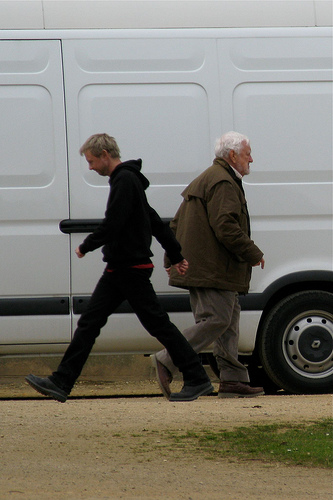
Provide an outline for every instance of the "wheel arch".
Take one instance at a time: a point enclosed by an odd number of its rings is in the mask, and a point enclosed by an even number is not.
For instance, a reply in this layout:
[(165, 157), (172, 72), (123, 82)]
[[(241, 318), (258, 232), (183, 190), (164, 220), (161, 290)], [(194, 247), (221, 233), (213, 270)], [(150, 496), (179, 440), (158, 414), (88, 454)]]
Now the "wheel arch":
[(304, 291), (309, 291), (313, 290), (322, 291), (333, 293), (333, 271), (318, 271), (306, 271), (291, 273), (279, 278), (268, 286), (260, 296), (260, 304), (256, 301), (257, 305), (253, 304), (252, 310), (262, 310), (262, 312), (257, 331), (254, 350), (251, 356), (251, 379), (255, 379), (259, 384), (262, 380), (267, 393), (270, 392), (275, 393), (278, 388), (265, 371), (262, 365), (262, 361), (259, 354), (259, 347), (262, 340), (262, 334), (266, 320), (272, 310), (280, 301), (291, 295)]
[(275, 305), (288, 296), (299, 292), (312, 290), (323, 291), (333, 293), (333, 271), (302, 271), (288, 274), (278, 279), (266, 288), (262, 295), (262, 314), (259, 323), (257, 332), (254, 352), (257, 352), (258, 344), (260, 341), (260, 332), (267, 316)]

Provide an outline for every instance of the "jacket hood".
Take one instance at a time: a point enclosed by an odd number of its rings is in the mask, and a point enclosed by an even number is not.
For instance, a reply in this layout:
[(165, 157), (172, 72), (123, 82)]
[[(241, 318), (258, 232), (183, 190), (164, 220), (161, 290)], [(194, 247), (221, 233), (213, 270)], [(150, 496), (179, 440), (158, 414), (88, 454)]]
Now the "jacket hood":
[(117, 166), (111, 176), (111, 180), (120, 170), (124, 169), (128, 170), (136, 174), (142, 184), (144, 189), (146, 190), (149, 186), (150, 184), (148, 180), (141, 172), (142, 164), (142, 160), (140, 159), (136, 159), (138, 160), (131, 160), (123, 162)]

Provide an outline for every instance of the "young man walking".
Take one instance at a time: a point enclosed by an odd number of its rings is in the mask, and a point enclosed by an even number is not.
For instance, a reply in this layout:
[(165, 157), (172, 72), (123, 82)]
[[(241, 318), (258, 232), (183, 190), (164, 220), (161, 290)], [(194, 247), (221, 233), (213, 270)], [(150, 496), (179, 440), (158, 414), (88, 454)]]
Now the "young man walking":
[(153, 270), (151, 246), (152, 236), (156, 238), (165, 250), (172, 266), (180, 276), (186, 273), (188, 264), (181, 254), (181, 248), (169, 226), (162, 221), (157, 213), (148, 203), (145, 192), (150, 183), (141, 172), (141, 160), (133, 160), (121, 162), (119, 148), (114, 138), (104, 134), (97, 134), (90, 137), (80, 149), (80, 154), (85, 156), (90, 169), (100, 175), (109, 177), (110, 191), (104, 219), (94, 232), (88, 236), (76, 250), (77, 257), (83, 258), (86, 253), (102, 247), (106, 268), (93, 293), (86, 312), (80, 317), (74, 336), (57, 370), (50, 377), (42, 378), (31, 375), (26, 377), (27, 382), (36, 390), (61, 402), (65, 402), (88, 357), (101, 329), (106, 323), (108, 318), (126, 298), (147, 331), (161, 342), (168, 351), (173, 362), (183, 375), (184, 385), (181, 391), (170, 395), (170, 401), (190, 401), (213, 392), (213, 387), (197, 355), (162, 308), (150, 281)]

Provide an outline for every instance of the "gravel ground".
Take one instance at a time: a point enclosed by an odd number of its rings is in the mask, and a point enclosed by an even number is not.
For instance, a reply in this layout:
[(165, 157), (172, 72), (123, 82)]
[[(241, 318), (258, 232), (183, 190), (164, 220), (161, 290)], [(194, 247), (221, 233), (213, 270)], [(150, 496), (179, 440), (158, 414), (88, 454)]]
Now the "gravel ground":
[(244, 461), (235, 457), (231, 459), (208, 459), (195, 451), (189, 453), (177, 446), (171, 447), (166, 437), (168, 431), (181, 431), (205, 429), (222, 430), (259, 423), (311, 421), (332, 416), (332, 395), (288, 396), (281, 394), (250, 399), (220, 400), (215, 395), (203, 397), (191, 403), (170, 403), (161, 396), (155, 381), (101, 384), (78, 383), (71, 398), (64, 404), (40, 397), (27, 384), (15, 382), (0, 385), (0, 456), (1, 462), (0, 499), (18, 499), (31, 500), (84, 499), (243, 500), (305, 500), (333, 500), (331, 471), (256, 461)]

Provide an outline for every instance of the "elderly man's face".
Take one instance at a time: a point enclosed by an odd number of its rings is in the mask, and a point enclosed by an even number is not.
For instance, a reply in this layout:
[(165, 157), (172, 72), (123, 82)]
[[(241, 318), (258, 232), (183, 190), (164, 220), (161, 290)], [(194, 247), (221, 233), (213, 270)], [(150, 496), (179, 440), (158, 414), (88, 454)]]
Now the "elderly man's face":
[(253, 161), (251, 154), (251, 148), (246, 142), (242, 142), (243, 146), (239, 154), (234, 151), (232, 152), (233, 154), (232, 158), (233, 160), (233, 166), (242, 176), (247, 175), (250, 173), (250, 165)]

